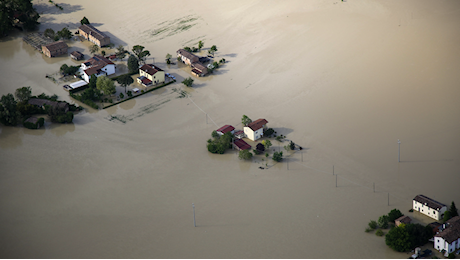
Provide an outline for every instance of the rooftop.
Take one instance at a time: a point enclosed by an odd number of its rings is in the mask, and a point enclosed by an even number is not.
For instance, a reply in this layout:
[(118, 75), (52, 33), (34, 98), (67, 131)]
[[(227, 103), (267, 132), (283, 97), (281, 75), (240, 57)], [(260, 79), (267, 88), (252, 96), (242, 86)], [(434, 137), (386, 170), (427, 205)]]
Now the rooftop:
[(257, 120), (252, 122), (247, 125), (247, 127), (251, 128), (254, 132), (255, 131), (261, 128), (266, 124), (268, 123), (268, 121), (264, 119), (259, 119)]
[(224, 126), (216, 130), (217, 132), (221, 132), (222, 134), (226, 134), (225, 133), (233, 131), (235, 128), (233, 126), (229, 125), (224, 125)]
[(79, 29), (92, 36), (100, 41), (104, 39), (105, 38), (109, 38), (108, 36), (101, 32), (90, 24), (84, 24), (80, 26)]
[(435, 235), (435, 237), (441, 237), (449, 243), (449, 244), (460, 238), (460, 216), (457, 216), (447, 221), (447, 227), (441, 232)]
[(423, 195), (417, 195), (413, 200), (425, 205), (433, 209), (439, 210), (443, 207), (445, 207), (447, 206), (439, 202), (427, 197)]
[(234, 139), (234, 143), (240, 150), (244, 150), (252, 148), (251, 147), (250, 145), (243, 140), (241, 139), (236, 139), (235, 141)]
[(192, 60), (199, 61), (199, 57), (183, 49), (180, 49), (176, 52), (181, 55), (182, 55), (182, 56), (187, 58), (192, 61)]
[(164, 71), (163, 70), (156, 66), (152, 64), (146, 64), (144, 65), (139, 69), (150, 75), (154, 75), (156, 73), (160, 71)]
[(44, 46), (46, 48), (51, 52), (61, 49), (66, 48), (68, 48), (67, 44), (65, 42), (61, 41), (57, 41), (57, 42), (50, 43)]

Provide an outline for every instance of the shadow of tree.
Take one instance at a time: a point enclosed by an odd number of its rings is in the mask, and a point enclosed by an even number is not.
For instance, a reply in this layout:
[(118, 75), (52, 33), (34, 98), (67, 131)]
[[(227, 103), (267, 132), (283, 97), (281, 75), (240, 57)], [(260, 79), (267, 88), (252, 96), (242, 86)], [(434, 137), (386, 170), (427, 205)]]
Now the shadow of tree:
[(41, 15), (46, 13), (47, 14), (66, 14), (74, 12), (83, 10), (82, 6), (80, 5), (73, 5), (65, 3), (59, 3), (57, 4), (63, 8), (62, 10), (50, 3), (40, 3), (38, 4), (34, 4), (34, 7), (39, 14)]

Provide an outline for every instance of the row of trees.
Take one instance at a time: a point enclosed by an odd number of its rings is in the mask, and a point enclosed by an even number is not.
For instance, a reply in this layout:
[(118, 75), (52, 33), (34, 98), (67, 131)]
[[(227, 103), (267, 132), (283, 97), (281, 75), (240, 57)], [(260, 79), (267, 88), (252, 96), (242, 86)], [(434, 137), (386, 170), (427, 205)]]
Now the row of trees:
[(56, 41), (60, 40), (61, 38), (66, 39), (70, 39), (73, 35), (67, 27), (65, 27), (56, 33), (53, 29), (49, 28), (44, 31), (44, 36), (45, 36)]
[(37, 21), (40, 16), (33, 7), (31, 0), (2, 0), (0, 3), (0, 37), (7, 35), (15, 26), (27, 30), (34, 30), (39, 23)]
[[(34, 97), (30, 87), (17, 88), (14, 95), (10, 93), (2, 96), (0, 100), (0, 122), (5, 125), (14, 126), (18, 125), (21, 122), (33, 115), (38, 114), (48, 114), (53, 122), (66, 123), (72, 122), (73, 118), (73, 113), (69, 111), (68, 113), (62, 110), (58, 107), (49, 106), (45, 105), (45, 109), (43, 109), (34, 105), (28, 104), (28, 100)], [(43, 93), (34, 98), (46, 99), (53, 101), (57, 101), (57, 95), (49, 96)], [(78, 109), (75, 105), (69, 105), (70, 110), (74, 111)]]

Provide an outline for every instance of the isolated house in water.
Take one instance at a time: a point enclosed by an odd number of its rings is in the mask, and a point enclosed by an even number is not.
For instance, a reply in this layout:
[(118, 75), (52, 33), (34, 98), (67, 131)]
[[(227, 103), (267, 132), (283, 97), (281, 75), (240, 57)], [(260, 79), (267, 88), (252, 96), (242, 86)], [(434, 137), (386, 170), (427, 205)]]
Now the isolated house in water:
[(191, 73), (196, 76), (200, 77), (201, 76), (205, 76), (208, 72), (208, 68), (201, 63), (199, 57), (183, 49), (179, 49), (176, 53), (177, 53), (177, 57), (179, 57), (183, 63), (188, 65), (192, 67), (192, 69)]
[(90, 24), (84, 24), (79, 27), (79, 34), (85, 38), (86, 39), (92, 42), (100, 47), (110, 44), (110, 37), (101, 32)]
[(248, 125), (243, 128), (244, 132), (244, 133), (250, 140), (255, 141), (264, 136), (263, 135), (264, 128), (266, 128), (266, 123), (267, 125), (268, 121), (264, 119), (259, 119), (255, 121), (248, 124)]
[(421, 213), (427, 216), (437, 220), (441, 220), (444, 216), (444, 212), (447, 210), (447, 206), (439, 202), (427, 197), (423, 195), (417, 195), (413, 200), (413, 210)]
[(62, 41), (59, 41), (51, 43), (44, 45), (42, 45), (42, 51), (46, 56), (50, 57), (54, 57), (62, 55), (66, 55), (68, 51), (68, 47), (66, 43)]
[(434, 236), (434, 248), (440, 251), (445, 250), (447, 254), (451, 253), (460, 248), (460, 216), (455, 216), (457, 217), (452, 218), (446, 222), (443, 226), (444, 230), (440, 232)]
[(81, 64), (81, 68), (83, 72), (83, 79), (88, 83), (91, 76), (91, 75), (95, 75), (97, 77), (104, 75), (109, 76), (107, 75), (111, 75), (115, 73), (115, 64), (111, 61), (104, 57), (99, 55), (96, 55), (92, 57), (92, 58), (85, 62)]

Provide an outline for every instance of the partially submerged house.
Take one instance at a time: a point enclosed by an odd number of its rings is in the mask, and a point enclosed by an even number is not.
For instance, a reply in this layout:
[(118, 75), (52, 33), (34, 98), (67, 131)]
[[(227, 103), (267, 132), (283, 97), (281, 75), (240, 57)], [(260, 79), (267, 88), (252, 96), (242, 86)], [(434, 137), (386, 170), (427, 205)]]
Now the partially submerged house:
[(79, 27), (79, 34), (85, 38), (86, 39), (92, 42), (100, 47), (105, 46), (110, 44), (110, 37), (101, 32), (90, 24), (84, 24)]
[(84, 56), (81, 52), (77, 51), (74, 51), (70, 53), (71, 58), (75, 60), (80, 60), (84, 58)]
[(49, 57), (54, 57), (62, 55), (66, 55), (68, 50), (68, 47), (66, 43), (62, 41), (56, 41), (58, 42), (54, 42), (44, 45), (42, 45), (42, 53)]
[(234, 136), (235, 138), (239, 138), (240, 139), (245, 137), (244, 132), (243, 130), (238, 130), (234, 132)]
[(235, 139), (233, 143), (234, 143), (234, 145), (238, 150), (243, 151), (241, 150), (246, 150), (251, 148), (251, 146), (243, 140), (241, 139)]
[(64, 102), (53, 101), (45, 99), (42, 99), (32, 98), (28, 100), (28, 104), (34, 105), (43, 109), (47, 108), (44, 106), (48, 106), (56, 108), (66, 113), (69, 111), (69, 107), (68, 103)]
[(413, 210), (421, 213), (427, 216), (437, 220), (441, 220), (444, 216), (444, 212), (447, 210), (447, 206), (437, 201), (427, 197), (423, 195), (417, 195), (413, 200)]
[(216, 131), (219, 135), (223, 135), (228, 132), (231, 132), (233, 135), (234, 133), (235, 128), (233, 126), (229, 125), (224, 125), (224, 126), (216, 130)]
[(402, 224), (407, 224), (411, 223), (411, 218), (408, 216), (402, 216), (398, 218), (395, 221), (395, 225), (398, 226)]
[(193, 68), (192, 69), (192, 74), (198, 77), (203, 76), (205, 76), (208, 72), (208, 71), (207, 67), (202, 64), (199, 57), (183, 49), (179, 49), (177, 52), (177, 57), (179, 57), (183, 63), (188, 65)]
[(156, 66), (152, 64), (144, 64), (139, 70), (140, 77), (137, 78), (137, 82), (142, 85), (146, 87), (151, 85), (165, 82), (165, 73), (163, 70)]
[(457, 217), (452, 218), (446, 222), (443, 226), (445, 229), (434, 236), (434, 248), (440, 251), (445, 250), (447, 254), (454, 252), (456, 249), (460, 249), (460, 216), (455, 216)]
[(250, 140), (255, 141), (263, 137), (263, 132), (266, 127), (266, 125), (268, 122), (267, 120), (263, 119), (259, 119), (257, 120), (252, 122), (243, 128), (244, 132), (244, 133)]
[(90, 59), (85, 62), (81, 64), (81, 69), (83, 72), (83, 79), (88, 83), (91, 76), (91, 75), (95, 75), (97, 77), (104, 75), (106, 76), (111, 75), (115, 73), (115, 64), (111, 61), (104, 57), (99, 55), (95, 55)]

